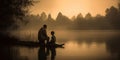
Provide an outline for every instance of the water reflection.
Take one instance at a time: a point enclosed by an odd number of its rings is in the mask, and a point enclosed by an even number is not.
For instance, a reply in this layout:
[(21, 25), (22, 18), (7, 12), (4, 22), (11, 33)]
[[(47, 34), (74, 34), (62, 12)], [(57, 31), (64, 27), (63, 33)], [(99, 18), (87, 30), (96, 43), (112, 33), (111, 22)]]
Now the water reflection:
[(59, 48), (65, 48), (62, 46), (52, 47), (46, 46), (48, 47), (41, 47), (43, 46), (39, 47), (38, 54), (38, 60), (46, 60), (50, 59), (46, 57), (51, 56), (50, 58), (51, 60), (55, 60), (56, 54), (56, 49)]
[[(11, 47), (8, 47), (0, 46), (0, 60), (3, 60), (1, 59), (6, 60), (12, 60), (14, 58), (12, 57), (13, 53), (12, 55), (13, 51), (9, 48)], [(10, 55), (10, 53), (11, 53), (11, 54)]]
[[(102, 60), (107, 59), (109, 58), (109, 54), (107, 53), (105, 43), (101, 43), (99, 44), (96, 42), (91, 42), (91, 44), (86, 43), (88, 42), (83, 42), (79, 43), (78, 41), (70, 41), (66, 43), (65, 48), (63, 51), (59, 50), (60, 54), (63, 53), (64, 54), (62, 58), (61, 56), (61, 59), (65, 60), (63, 59), (70, 60), (75, 60), (73, 59), (78, 60), (95, 60), (104, 59)], [(69, 59), (70, 56), (71, 59)]]
[[(80, 36), (83, 34), (78, 34), (78, 36), (77, 38), (76, 35), (71, 35), (74, 37), (68, 36), (70, 35), (65, 36), (64, 35), (65, 39), (57, 34), (58, 36), (57, 35), (58, 39), (57, 42), (60, 43), (65, 43), (64, 49), (57, 48), (41, 47), (32, 47), (30, 48), (26, 46), (0, 46), (1, 47), (0, 52), (1, 53), (0, 60), (120, 60), (120, 37), (119, 37), (120, 35), (115, 35), (114, 33), (114, 35), (110, 33), (108, 34), (109, 33), (104, 33), (100, 32), (100, 34), (95, 34), (95, 35), (92, 33), (90, 31), (90, 35), (88, 31), (87, 34), (90, 36), (79, 37)], [(92, 34), (92, 38), (91, 35), (91, 33)], [(75, 33), (77, 34), (77, 32)], [(85, 35), (84, 33), (83, 35)], [(104, 35), (105, 34), (107, 35)], [(61, 40), (62, 39), (64, 40)]]
[(51, 52), (51, 60), (55, 60), (56, 53), (56, 49), (55, 48), (51, 48), (50, 50)]
[(106, 48), (108, 52), (110, 52), (112, 56), (112, 59), (116, 60), (114, 59), (119, 60), (120, 60), (120, 36), (119, 38), (120, 35), (118, 35), (116, 36), (110, 37), (108, 41), (106, 41), (106, 47), (108, 48)]
[(41, 47), (39, 50), (38, 55), (38, 60), (47, 60), (47, 55), (46, 54), (45, 47)]
[[(21, 56), (20, 53), (21, 53), (18, 48), (16, 48), (12, 46), (0, 46), (0, 60), (28, 60), (28, 57), (26, 56)], [(23, 51), (23, 53), (24, 53), (24, 52)]]

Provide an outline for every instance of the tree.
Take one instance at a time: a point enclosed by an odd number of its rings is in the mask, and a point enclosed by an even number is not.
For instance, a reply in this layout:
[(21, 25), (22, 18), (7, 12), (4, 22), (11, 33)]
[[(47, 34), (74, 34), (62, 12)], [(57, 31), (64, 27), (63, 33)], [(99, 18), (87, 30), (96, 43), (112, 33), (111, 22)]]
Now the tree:
[(45, 12), (42, 12), (40, 18), (40, 20), (45, 21), (47, 18), (47, 16)]
[(29, 6), (32, 5), (33, 5), (33, 0), (0, 0), (0, 5), (1, 3), (0, 8), (0, 30), (6, 30), (10, 27), (14, 25), (15, 25), (16, 20), (19, 20), (24, 21), (22, 19), (23, 15), (24, 17), (28, 11)]
[(61, 14), (63, 13), (59, 12), (57, 17), (56, 20), (56, 25), (63, 27), (65, 27), (71, 24), (71, 20), (66, 16)]
[(113, 6), (111, 8), (106, 10), (106, 17), (109, 19), (114, 20), (117, 16), (118, 13), (118, 9)]
[(79, 13), (74, 21), (75, 26), (76, 25), (80, 25), (81, 23), (84, 19), (82, 14), (80, 13)]
[(113, 6), (112, 7), (106, 10), (106, 16), (107, 20), (109, 20), (112, 25), (115, 29), (119, 29), (120, 27), (119, 28), (120, 24), (120, 11), (119, 13), (120, 10), (117, 8)]
[(82, 14), (80, 13), (79, 13), (76, 19), (77, 20), (83, 20), (84, 19)]
[(51, 17), (51, 13), (50, 15), (49, 13), (48, 18), (47, 20), (53, 22), (55, 20)]
[(62, 13), (60, 11), (57, 16), (56, 21), (59, 21), (61, 19), (62, 15)]
[(46, 24), (52, 27), (55, 25), (55, 21), (51, 16), (51, 14), (49, 14), (47, 20), (45, 22)]
[(74, 16), (70, 19), (74, 21), (76, 18), (75, 16)]
[(92, 15), (89, 13), (87, 13), (85, 17), (86, 20), (88, 20), (92, 19)]

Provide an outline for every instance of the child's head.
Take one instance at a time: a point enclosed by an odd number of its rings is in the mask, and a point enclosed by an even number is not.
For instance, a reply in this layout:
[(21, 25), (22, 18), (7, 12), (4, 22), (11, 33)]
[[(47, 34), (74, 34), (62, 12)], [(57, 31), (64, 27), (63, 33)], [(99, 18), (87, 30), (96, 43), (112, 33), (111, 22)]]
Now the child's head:
[(54, 35), (56, 33), (53, 31), (51, 31), (51, 35)]

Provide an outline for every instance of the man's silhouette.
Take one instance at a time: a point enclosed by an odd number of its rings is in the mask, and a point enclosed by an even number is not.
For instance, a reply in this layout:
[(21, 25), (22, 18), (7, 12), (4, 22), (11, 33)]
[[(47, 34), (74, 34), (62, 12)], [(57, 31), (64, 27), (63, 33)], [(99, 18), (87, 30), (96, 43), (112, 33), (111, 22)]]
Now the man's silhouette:
[(41, 46), (45, 46), (45, 40), (48, 40), (47, 31), (46, 32), (47, 26), (48, 25), (43, 25), (43, 27), (39, 30), (38, 34), (38, 38), (40, 45)]

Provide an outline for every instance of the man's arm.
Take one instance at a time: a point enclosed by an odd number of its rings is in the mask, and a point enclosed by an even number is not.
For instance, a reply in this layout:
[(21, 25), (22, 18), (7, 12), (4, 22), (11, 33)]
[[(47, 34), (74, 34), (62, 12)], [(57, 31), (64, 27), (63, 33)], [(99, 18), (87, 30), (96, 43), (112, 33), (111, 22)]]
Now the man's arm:
[(45, 37), (48, 38), (47, 31), (45, 29), (44, 32), (43, 32)]

